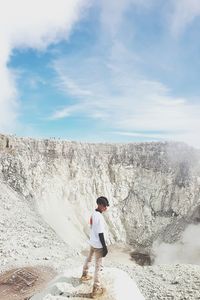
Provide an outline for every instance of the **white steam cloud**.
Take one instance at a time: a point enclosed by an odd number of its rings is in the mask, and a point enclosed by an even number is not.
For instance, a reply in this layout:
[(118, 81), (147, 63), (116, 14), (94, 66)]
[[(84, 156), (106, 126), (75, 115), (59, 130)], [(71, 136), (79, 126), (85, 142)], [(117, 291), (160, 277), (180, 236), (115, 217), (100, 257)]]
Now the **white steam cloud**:
[(199, 240), (200, 232), (200, 225), (189, 225), (184, 232), (183, 231), (182, 237), (179, 241), (173, 244), (169, 244), (165, 243), (158, 244), (156, 241), (153, 246), (153, 251), (155, 255), (155, 264), (178, 264), (176, 263), (193, 264), (200, 265), (200, 238)]

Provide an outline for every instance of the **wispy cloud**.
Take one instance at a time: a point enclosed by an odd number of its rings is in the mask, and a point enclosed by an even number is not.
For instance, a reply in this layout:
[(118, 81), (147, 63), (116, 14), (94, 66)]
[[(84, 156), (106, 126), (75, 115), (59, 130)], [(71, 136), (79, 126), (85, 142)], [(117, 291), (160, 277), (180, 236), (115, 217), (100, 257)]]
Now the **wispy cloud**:
[(170, 135), (167, 133), (158, 134), (154, 133), (154, 134), (150, 132), (143, 133), (135, 132), (116, 131), (111, 133), (115, 134), (125, 136), (137, 138), (137, 137), (140, 138), (147, 138), (153, 140), (169, 139)]
[[(148, 9), (152, 6), (155, 1), (156, 0), (151, 0), (147, 1), (143, 0), (119, 0), (116, 2), (115, 0), (105, 1), (107, 0), (102, 0), (101, 3), (101, 22), (104, 33), (109, 35), (109, 38), (114, 39), (120, 34), (121, 26), (124, 20), (124, 15), (126, 15), (131, 6), (135, 9), (140, 8), (144, 9)], [(132, 31), (135, 28), (131, 28)]]
[[(192, 102), (190, 98), (178, 93), (175, 94), (173, 88), (168, 84), (155, 71), (156, 67), (163, 72), (176, 73), (176, 69), (171, 61), (167, 52), (159, 56), (159, 51), (162, 52), (166, 44), (171, 49), (165, 25), (162, 32), (157, 29), (158, 22), (153, 23), (152, 31), (148, 30), (149, 36), (143, 32), (143, 28), (148, 29), (149, 22), (158, 15), (158, 11), (153, 11), (159, 1), (131, 0), (107, 1), (103, 0), (92, 4), (99, 12), (95, 15), (98, 20), (92, 19), (90, 25), (95, 27), (95, 44), (88, 39), (88, 44), (81, 36), (80, 43), (74, 43), (67, 56), (60, 58), (53, 62), (53, 67), (57, 74), (55, 87), (67, 95), (66, 105), (63, 105), (63, 98), (58, 103), (48, 120), (56, 120), (79, 114), (106, 124), (109, 130), (124, 135), (154, 138), (170, 138), (188, 141), (194, 144), (197, 139), (200, 128), (199, 114), (200, 110), (200, 105)], [(41, 1), (19, 0), (15, 2), (9, 0), (0, 5), (0, 74), (3, 83), (3, 87), (0, 92), (0, 131), (12, 128), (17, 119), (20, 103), (15, 81), (15, 74), (7, 66), (13, 50), (17, 48), (33, 48), (44, 53), (48, 46), (69, 38), (74, 25), (84, 14), (85, 8), (93, 2), (89, 0), (63, 0)], [(166, 22), (166, 16), (170, 16), (167, 23), (168, 27), (175, 35), (179, 35), (200, 13), (200, 6), (198, 0), (184, 1), (169, 1), (165, 6), (166, 10), (162, 10), (162, 17), (159, 22)], [(43, 83), (36, 77), (29, 81), (30, 88), (34, 89)], [(58, 58), (62, 53), (62, 46), (57, 53)], [(156, 38), (156, 45), (151, 40), (151, 36)], [(58, 49), (53, 48), (55, 58)], [(90, 31), (91, 27), (83, 30), (83, 32)], [(166, 34), (167, 37), (161, 38), (162, 34)], [(51, 107), (51, 111), (54, 104), (51, 100)], [(76, 45), (80, 46), (76, 52)], [(149, 63), (152, 57), (153, 63)], [(149, 43), (145, 44), (147, 39)], [(82, 44), (85, 48), (81, 48)]]
[[(70, 58), (65, 57), (63, 60), (59, 60), (54, 63), (59, 76), (59, 80), (65, 82), (65, 77), (72, 82), (77, 91), (84, 91), (75, 93), (73, 89), (66, 87), (66, 94), (73, 96), (75, 107), (81, 108), (81, 113), (90, 118), (98, 118), (116, 132), (123, 135), (128, 135), (134, 137), (138, 136), (156, 139), (162, 138), (169, 139), (182, 140), (199, 146), (198, 138), (200, 127), (199, 112), (200, 114), (200, 105), (196, 104), (190, 103), (188, 99), (172, 96), (172, 92), (169, 87), (158, 81), (148, 79), (134, 70), (135, 60), (132, 54), (127, 48), (123, 49), (123, 45), (112, 46), (112, 54), (106, 57), (95, 59), (95, 57), (89, 57), (93, 65), (88, 64), (88, 58), (79, 57), (76, 63), (70, 64)], [(73, 105), (72, 110), (69, 106), (58, 113), (58, 117), (66, 117), (70, 109), (70, 114), (73, 115)], [(81, 70), (75, 75), (74, 70), (78, 69), (81, 60)], [(120, 54), (126, 53), (125, 57)], [(92, 70), (96, 70), (94, 75)], [(152, 134), (152, 132), (157, 132), (157, 134)], [(87, 92), (85, 93), (85, 87)]]
[(190, 25), (196, 18), (200, 16), (200, 4), (199, 0), (189, 0), (175, 1), (171, 0), (171, 12), (169, 15), (169, 21), (172, 33), (176, 36), (184, 32), (188, 25)]
[(92, 92), (88, 89), (87, 89), (79, 84), (78, 85), (75, 81), (68, 77), (63, 74), (59, 68), (56, 69), (56, 70), (59, 76), (59, 79), (56, 85), (59, 89), (63, 91), (64, 93), (67, 92), (74, 96), (92, 96)]
[[(81, 106), (81, 113), (90, 118), (97, 118), (107, 125), (110, 131), (118, 132), (120, 134), (135, 137), (139, 136), (155, 139), (169, 139), (182, 140), (199, 146), (198, 137), (200, 129), (200, 122), (199, 117), (200, 109), (200, 105), (192, 102), (190, 98), (182, 96), (173, 95), (173, 90), (168, 85), (157, 78), (150, 77), (143, 72), (144, 56), (134, 49), (134, 43), (135, 39), (134, 35), (135, 27), (131, 28), (133, 35), (131, 42), (133, 46), (130, 46), (130, 40), (124, 38), (127, 34), (125, 25), (127, 13), (129, 9), (141, 9), (147, 11), (153, 8), (155, 1), (151, 0), (147, 6), (146, 1), (126, 0), (117, 2), (113, 1), (102, 1), (100, 18), (101, 26), (96, 46), (89, 50), (90, 55), (80, 54), (76, 56), (76, 60), (73, 55), (65, 57), (54, 62), (54, 67), (58, 75), (59, 81), (61, 82), (60, 87), (65, 87), (66, 96), (67, 94), (77, 107)], [(184, 0), (182, 8), (180, 1), (171, 2), (166, 7), (168, 10), (166, 16), (171, 12), (172, 27), (174, 31), (184, 30), (189, 23), (198, 13), (200, 5), (194, 0), (191, 2)], [(67, 108), (63, 108), (64, 111), (70, 109), (68, 104)], [(59, 116), (65, 116), (60, 110)], [(101, 53), (96, 49), (102, 49)], [(69, 111), (73, 116), (73, 110)]]
[(82, 111), (82, 106), (80, 105), (70, 105), (72, 106), (62, 108), (55, 111), (49, 119), (53, 120), (65, 118), (75, 114), (76, 113), (81, 113)]
[(11, 56), (13, 49), (18, 48), (31, 48), (44, 51), (49, 44), (55, 43), (62, 39), (67, 39), (69, 36), (73, 26), (79, 19), (83, 8), (88, 5), (88, 0), (71, 0), (67, 1), (63, 0), (56, 0), (49, 1), (45, 0), (41, 1), (23, 0), (13, 1), (9, 0), (5, 2), (1, 1), (0, 6), (0, 47), (1, 51), (0, 58), (0, 75), (1, 79), (0, 102), (1, 109), (0, 112), (0, 131), (12, 131), (16, 123), (19, 110), (19, 100), (17, 96), (17, 92), (14, 75), (7, 65)]

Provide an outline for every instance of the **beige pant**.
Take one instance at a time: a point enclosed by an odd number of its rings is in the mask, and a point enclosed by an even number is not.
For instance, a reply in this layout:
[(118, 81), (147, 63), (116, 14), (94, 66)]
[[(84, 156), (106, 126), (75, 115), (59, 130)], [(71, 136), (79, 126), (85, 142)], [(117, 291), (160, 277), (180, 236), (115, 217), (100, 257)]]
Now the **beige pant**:
[(103, 268), (102, 266), (102, 262), (103, 248), (95, 248), (91, 246), (90, 245), (90, 249), (88, 257), (86, 259), (85, 263), (83, 267), (83, 274), (86, 275), (88, 274), (88, 269), (89, 271), (90, 266), (93, 256), (94, 254), (95, 256), (95, 264), (94, 281), (94, 287), (99, 287), (100, 285), (100, 278), (101, 272)]

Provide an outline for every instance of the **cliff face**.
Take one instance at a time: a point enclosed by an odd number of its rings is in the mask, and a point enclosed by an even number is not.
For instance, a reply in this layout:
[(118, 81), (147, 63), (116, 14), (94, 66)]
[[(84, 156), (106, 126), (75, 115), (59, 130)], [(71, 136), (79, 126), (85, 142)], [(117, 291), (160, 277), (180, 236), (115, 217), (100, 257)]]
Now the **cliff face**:
[(180, 233), (188, 223), (198, 222), (200, 218), (200, 157), (198, 151), (182, 143), (153, 143), (123, 144), (91, 144), (51, 140), (36, 140), (0, 135), (0, 181), (16, 192), (35, 208), (51, 227), (59, 234), (61, 238), (74, 247), (78, 247), (84, 244), (88, 234), (88, 222), (91, 212), (95, 206), (95, 199), (102, 194), (109, 198), (111, 206), (105, 217), (108, 227), (108, 238), (110, 242), (120, 241), (132, 244), (136, 247), (151, 247), (153, 241), (158, 238), (166, 242), (173, 242), (178, 238)]

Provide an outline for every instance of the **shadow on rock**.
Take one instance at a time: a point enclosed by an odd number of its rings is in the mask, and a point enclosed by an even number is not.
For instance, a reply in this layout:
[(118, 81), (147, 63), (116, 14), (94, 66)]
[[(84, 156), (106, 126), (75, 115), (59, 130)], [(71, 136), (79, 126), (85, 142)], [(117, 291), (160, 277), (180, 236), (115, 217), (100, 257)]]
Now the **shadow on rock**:
[(144, 253), (136, 251), (132, 252), (131, 251), (131, 255), (130, 253), (132, 259), (139, 265), (144, 266), (148, 266), (152, 265), (153, 262), (152, 259), (148, 253)]

